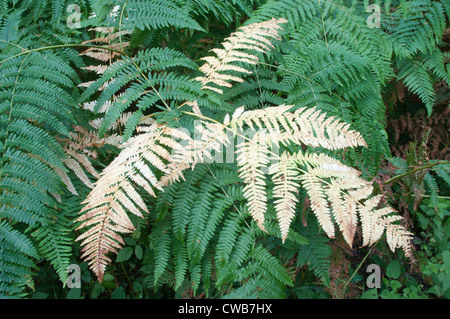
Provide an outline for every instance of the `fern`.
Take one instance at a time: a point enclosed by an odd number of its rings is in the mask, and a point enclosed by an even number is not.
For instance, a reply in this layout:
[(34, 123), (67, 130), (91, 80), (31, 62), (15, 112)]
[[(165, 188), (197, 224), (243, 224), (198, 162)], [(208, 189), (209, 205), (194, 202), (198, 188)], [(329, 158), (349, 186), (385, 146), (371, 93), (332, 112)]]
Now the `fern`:
[[(197, 141), (176, 129), (156, 124), (142, 130), (147, 132), (131, 139), (122, 153), (105, 171), (86, 201), (85, 214), (78, 219), (83, 222), (79, 228), (91, 228), (77, 239), (83, 241), (84, 255), (101, 282), (109, 258), (105, 255), (121, 247), (122, 239), (116, 234), (129, 232), (135, 229), (126, 213), (126, 209), (138, 216), (142, 216), (141, 211), (149, 213), (142, 198), (135, 190), (134, 183), (145, 189), (150, 195), (157, 196), (153, 188), (159, 189), (184, 177), (183, 171), (205, 161), (205, 156), (210, 158), (212, 149), (218, 151), (221, 145), (230, 143), (226, 130), (241, 138), (244, 126), (257, 130), (256, 134), (237, 145), (236, 151), (240, 177), (244, 183), (243, 194), (248, 202), (249, 212), (259, 228), (265, 231), (266, 185), (263, 169), (269, 167), (269, 171), (274, 174), (276, 207), (283, 242), (287, 237), (289, 227), (295, 213), (295, 191), (301, 181), (311, 200), (313, 211), (328, 236), (335, 238), (334, 219), (351, 247), (355, 233), (358, 212), (366, 230), (363, 234), (365, 245), (372, 244), (380, 238), (385, 229), (388, 233), (388, 242), (393, 251), (401, 246), (410, 257), (410, 234), (400, 226), (391, 224), (400, 218), (388, 215), (392, 211), (388, 208), (375, 210), (379, 197), (368, 199), (373, 189), (371, 185), (359, 177), (359, 172), (326, 155), (306, 154), (298, 150), (294, 154), (284, 153), (279, 164), (269, 164), (269, 159), (272, 155), (266, 140), (276, 145), (301, 144), (333, 150), (366, 145), (360, 134), (333, 117), (329, 117), (314, 108), (299, 108), (294, 112), (288, 112), (293, 107), (284, 105), (245, 112), (243, 108), (237, 109), (231, 117), (227, 115), (224, 120), (224, 124), (204, 122), (206, 129), (201, 126), (194, 127), (202, 137)], [(229, 81), (240, 81), (238, 77), (221, 74), (222, 70), (248, 73), (245, 69), (229, 64), (235, 62), (254, 64), (256, 57), (234, 51), (242, 40), (244, 49), (265, 51), (270, 43), (265, 37), (253, 35), (254, 30), (264, 30), (264, 35), (278, 39), (279, 21), (273, 20), (247, 26), (224, 42), (225, 50), (215, 50), (219, 58), (207, 59), (206, 67), (200, 69), (206, 76), (196, 78), (203, 83), (203, 89), (211, 89), (209, 81), (220, 87), (230, 87)], [(186, 193), (175, 199), (174, 212), (175, 232), (179, 241), (184, 241), (190, 213), (196, 217), (189, 228), (198, 228), (206, 217), (200, 213), (208, 210), (211, 183), (206, 182), (200, 192), (206, 192), (200, 202), (194, 201), (193, 188), (185, 188)], [(194, 113), (185, 113), (204, 118), (196, 103), (185, 102), (193, 106)], [(188, 235), (187, 244), (189, 257), (192, 257), (194, 239)], [(106, 70), (103, 83), (122, 66), (112, 65), (110, 75)], [(149, 164), (164, 174), (159, 181), (150, 168)], [(177, 143), (172, 137), (184, 139), (182, 144)], [(192, 265), (191, 270), (198, 274), (196, 266)], [(171, 155), (163, 145), (173, 150)], [(215, 88), (216, 93), (223, 93), (221, 89)], [(115, 86), (110, 92), (118, 91)], [(182, 283), (178, 279), (177, 288)], [(331, 211), (327, 201), (331, 202)]]
[[(60, 87), (64, 82), (73, 83), (69, 77), (77, 78), (70, 66), (59, 56), (52, 54), (33, 53), (23, 58), (12, 59), (2, 64), (0, 71), (2, 75), (1, 91), (2, 101), (0, 109), (1, 127), (0, 133), (2, 152), (0, 180), (1, 200), (1, 212), (2, 218), (8, 218), (14, 226), (24, 225), (44, 227), (52, 223), (53, 207), (57, 201), (49, 194), (55, 194), (56, 198), (59, 191), (59, 179), (55, 171), (66, 169), (63, 162), (64, 156), (64, 150), (55, 138), (57, 136), (68, 136), (68, 130), (64, 122), (72, 120), (67, 117), (74, 104), (70, 96)], [(71, 241), (67, 231), (53, 233), (55, 241), (51, 243), (42, 242), (44, 255), (53, 262), (63, 281)], [(58, 260), (62, 256), (47, 254), (48, 250), (59, 249), (64, 253), (65, 263)], [(39, 66), (41, 73), (34, 72), (35, 66)], [(61, 65), (66, 65), (62, 73)]]
[(252, 13), (252, 1), (244, 0), (231, 1), (227, 0), (183, 0), (182, 2), (187, 9), (190, 14), (194, 16), (198, 16), (208, 21), (212, 20), (211, 14), (215, 18), (222, 23), (229, 25), (234, 21), (239, 18), (245, 15), (250, 16)]
[(152, 0), (150, 1), (128, 1), (127, 6), (127, 16), (124, 25), (125, 28), (130, 29), (136, 27), (142, 30), (145, 28), (156, 29), (171, 26), (179, 28), (188, 28), (201, 31), (205, 30), (193, 19), (188, 16), (185, 11), (174, 3), (169, 1)]
[[(207, 132), (198, 149), (179, 162), (171, 157), (165, 148), (158, 145), (155, 141), (179, 150), (181, 145), (163, 135), (170, 134), (188, 140), (188, 145), (192, 145), (191, 138), (178, 131), (154, 124), (148, 129), (150, 133), (143, 134), (130, 140), (128, 146), (114, 162), (109, 166), (89, 196), (84, 209), (87, 213), (78, 220), (84, 221), (80, 228), (90, 226), (90, 229), (78, 238), (86, 246), (84, 255), (90, 262), (100, 281), (108, 260), (105, 253), (117, 250), (122, 242), (117, 232), (126, 233), (134, 229), (125, 212), (124, 208), (141, 217), (141, 210), (147, 212), (147, 208), (131, 182), (143, 187), (149, 194), (156, 196), (155, 191), (144, 183), (144, 178), (158, 189), (160, 184), (146, 162), (168, 175), (183, 176), (181, 171), (197, 163), (198, 153), (208, 152), (219, 141), (223, 143), (215, 127), (216, 137), (212, 140)], [(310, 155), (299, 152), (290, 160), (306, 166), (301, 179), (312, 202), (312, 207), (321, 225), (329, 237), (334, 238), (334, 229), (331, 213), (322, 190), (325, 178), (332, 178), (329, 183), (330, 193), (326, 195), (332, 203), (336, 220), (341, 228), (350, 246), (356, 225), (356, 208), (359, 201), (368, 197), (372, 191), (372, 187), (366, 182), (358, 177), (360, 173), (323, 154), (319, 155)], [(307, 111), (300, 109), (293, 113), (285, 112), (291, 106), (281, 106), (257, 111), (242, 112), (238, 110), (228, 122), (230, 129), (235, 132), (245, 124), (268, 130), (273, 142), (284, 143), (290, 142), (307, 144), (332, 149), (365, 145), (358, 132), (348, 130), (348, 126), (332, 118), (325, 121), (325, 115), (312, 109)], [(268, 149), (260, 138), (261, 134), (255, 134), (254, 138), (237, 146), (238, 164), (241, 168), (239, 175), (246, 185), (242, 192), (249, 203), (249, 212), (259, 227), (264, 230), (264, 213), (266, 209), (264, 176), (261, 169), (268, 166)], [(410, 257), (409, 246), (409, 233), (399, 227), (390, 225), (399, 218), (384, 217), (389, 212), (389, 208), (373, 211), (378, 202), (376, 198), (367, 200), (368, 205), (358, 206), (361, 214), (372, 214), (380, 228), (374, 229), (369, 225), (368, 232), (364, 234), (366, 244), (375, 242), (385, 229), (393, 232), (388, 235), (396, 239), (389, 244), (394, 251), (400, 245)], [(184, 238), (189, 214), (195, 212), (197, 203), (192, 200), (192, 191), (187, 188), (179, 208), (175, 198), (174, 213), (176, 217), (176, 232), (180, 241)], [(283, 204), (276, 206), (282, 229), (282, 239), (286, 239), (295, 206)], [(275, 181), (283, 174), (284, 180), (288, 181), (287, 176), (295, 176), (295, 169), (292, 165), (289, 173), (276, 166), (270, 170), (276, 173)], [(276, 193), (283, 203), (288, 203), (296, 184), (291, 184), (287, 191)], [(348, 189), (354, 189), (347, 194), (343, 203), (340, 196)], [(273, 131), (279, 128), (279, 137), (274, 137)], [(287, 159), (282, 159), (280, 166), (287, 165)], [(186, 207), (186, 198), (191, 201)], [(196, 227), (198, 222), (193, 222), (192, 227)], [(163, 159), (168, 161), (169, 165), (164, 164)], [(131, 162), (131, 166), (121, 164)], [(365, 222), (364, 215), (360, 219)]]
[[(67, 268), (72, 252), (71, 221), (58, 211), (58, 203), (65, 194), (63, 183), (58, 173), (67, 174), (67, 167), (74, 167), (74, 160), (66, 161), (66, 152), (59, 141), (70, 138), (70, 125), (74, 122), (73, 112), (76, 108), (76, 104), (70, 92), (79, 78), (74, 66), (82, 67), (83, 63), (77, 56), (77, 52), (68, 47), (58, 52), (33, 50), (37, 45), (29, 40), (36, 30), (36, 25), (26, 28), (24, 26), (32, 16), (21, 17), (25, 10), (16, 10), (2, 21), (2, 50), (0, 68), (1, 77), (0, 84), (0, 146), (1, 150), (0, 183), (0, 212), (5, 246), (0, 257), (2, 261), (1, 286), (0, 293), (2, 297), (25, 297), (27, 287), (32, 288), (34, 271), (38, 260), (48, 260), (58, 274), (61, 281), (64, 285), (67, 278)], [(52, 39), (46, 31), (41, 38), (41, 44), (51, 43)], [(24, 245), (9, 246), (14, 237)], [(45, 4), (41, 3), (35, 6), (43, 5), (40, 10), (46, 10)]]
[[(156, 107), (164, 110), (169, 100), (182, 101), (197, 95), (201, 87), (186, 77), (170, 70), (175, 67), (196, 68), (194, 64), (182, 54), (173, 50), (156, 48), (140, 52), (132, 61), (126, 57), (114, 63), (103, 73), (101, 78), (90, 85), (81, 98), (83, 102), (94, 94), (103, 86), (107, 85), (98, 98), (93, 109), (97, 113), (107, 102), (112, 100), (115, 95), (119, 97), (108, 107), (106, 116), (99, 129), (100, 136), (106, 132), (114, 122), (118, 120), (131, 104), (136, 104), (137, 109), (131, 116), (132, 120), (127, 121), (125, 138), (131, 137), (140, 119), (146, 110)], [(118, 96), (117, 92), (125, 86), (129, 86), (127, 92)]]
[[(83, 16), (81, 29), (68, 29), (65, 24), (68, 1), (0, 1), (0, 182), (0, 296), (23, 298), (32, 287), (37, 261), (47, 261), (65, 284), (67, 266), (72, 257), (73, 231), (79, 232), (75, 243), (82, 246), (82, 256), (101, 282), (113, 255), (125, 246), (129, 234), (148, 243), (143, 266), (147, 288), (157, 291), (166, 285), (174, 290), (176, 297), (285, 298), (300, 266), (307, 269), (329, 286), (329, 239), (340, 234), (351, 248), (360, 234), (362, 247), (374, 245), (384, 236), (392, 252), (400, 248), (412, 259), (411, 233), (400, 223), (401, 218), (392, 207), (382, 205), (382, 196), (375, 193), (368, 176), (377, 176), (383, 158), (391, 158), (386, 129), (386, 111), (391, 99), (386, 88), (402, 85), (421, 100), (429, 116), (442, 101), (450, 81), (443, 39), (449, 20), (449, 0), (389, 1), (384, 5), (381, 29), (367, 27), (366, 1), (323, 1), (177, 0), (79, 1)], [(420, 173), (416, 184), (428, 191), (435, 205), (442, 184), (450, 181), (447, 167), (432, 161), (428, 170)], [(390, 159), (402, 168), (397, 172), (406, 174), (416, 163)]]
[(2, 272), (0, 278), (0, 297), (5, 298), (24, 296), (23, 290), (26, 285), (30, 284), (33, 271), (36, 267), (34, 259), (38, 257), (36, 249), (31, 241), (26, 235), (19, 231), (14, 229), (7, 221), (2, 221), (0, 224), (0, 253), (0, 264)]
[(304, 235), (308, 240), (308, 245), (302, 245), (298, 247), (297, 266), (307, 266), (310, 271), (311, 271), (327, 286), (330, 282), (329, 270), (331, 263), (330, 258), (332, 250), (328, 244), (329, 239), (319, 235), (317, 231), (317, 222), (311, 218), (307, 218), (307, 226), (304, 231)]
[(203, 84), (203, 89), (207, 89), (215, 91), (220, 94), (224, 93), (222, 89), (210, 85), (210, 83), (221, 87), (231, 87), (230, 81), (243, 82), (243, 80), (238, 76), (223, 74), (223, 71), (231, 71), (241, 73), (252, 73), (248, 70), (234, 63), (257, 64), (258, 58), (256, 55), (245, 53), (249, 50), (260, 52), (264, 52), (274, 45), (270, 41), (279, 38), (278, 32), (281, 27), (277, 25), (288, 21), (281, 19), (272, 19), (272, 20), (260, 23), (256, 23), (249, 26), (242, 27), (223, 42), (224, 49), (213, 49), (214, 53), (219, 57), (210, 57), (202, 58), (207, 62), (199, 69), (205, 76), (195, 78)]

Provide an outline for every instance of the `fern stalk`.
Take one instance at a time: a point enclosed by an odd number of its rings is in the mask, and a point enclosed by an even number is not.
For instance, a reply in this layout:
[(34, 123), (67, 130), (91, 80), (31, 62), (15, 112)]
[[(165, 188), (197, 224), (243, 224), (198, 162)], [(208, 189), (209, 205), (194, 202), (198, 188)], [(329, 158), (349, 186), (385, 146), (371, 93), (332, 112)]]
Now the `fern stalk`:
[(433, 167), (437, 165), (441, 165), (450, 164), (450, 161), (442, 161), (434, 163), (425, 165), (412, 170), (401, 174), (394, 177), (384, 182), (383, 184), (386, 185), (396, 181), (404, 177), (414, 173), (421, 170), (427, 169)]

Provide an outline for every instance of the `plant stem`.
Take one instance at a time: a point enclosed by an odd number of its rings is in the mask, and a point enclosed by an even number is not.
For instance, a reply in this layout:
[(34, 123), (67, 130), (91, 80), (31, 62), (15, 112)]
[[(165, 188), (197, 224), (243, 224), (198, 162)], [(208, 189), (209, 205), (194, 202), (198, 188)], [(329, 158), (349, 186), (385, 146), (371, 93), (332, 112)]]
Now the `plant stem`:
[(372, 251), (373, 247), (374, 246), (372, 246), (358, 266), (352, 275), (345, 284), (342, 289), (343, 290), (345, 290), (347, 286), (354, 277), (359, 270), (362, 266), (365, 261)]
[(61, 48), (69, 48), (73, 47), (73, 48), (77, 47), (82, 48), (95, 48), (102, 49), (110, 51), (117, 53), (121, 55), (125, 55), (125, 53), (119, 50), (114, 49), (106, 47), (96, 45), (78, 44), (63, 44), (65, 45), (60, 45), (48, 46), (30, 50), (21, 48), (23, 49), (21, 50), (25, 50), (25, 51), (3, 60), (0, 63), (0, 65), (7, 61), (23, 55), (29, 54), (33, 52), (37, 52)]
[(130, 285), (130, 288), (134, 287), (133, 286), (131, 281), (125, 268), (122, 262), (120, 263), (122, 267), (128, 281)]
[(399, 175), (392, 178), (383, 183), (385, 184), (383, 185), (389, 184), (408, 175), (412, 174), (420, 170), (421, 170), (433, 167), (437, 165), (444, 164), (450, 164), (450, 161), (441, 161), (443, 162), (439, 162), (425, 165), (410, 171)]

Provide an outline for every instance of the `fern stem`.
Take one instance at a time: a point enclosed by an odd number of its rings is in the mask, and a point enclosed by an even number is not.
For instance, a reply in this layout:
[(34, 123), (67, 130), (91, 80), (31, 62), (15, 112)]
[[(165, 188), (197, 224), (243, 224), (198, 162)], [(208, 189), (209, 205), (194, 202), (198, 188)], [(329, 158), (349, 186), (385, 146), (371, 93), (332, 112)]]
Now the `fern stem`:
[(377, 244), (375, 242), (375, 245), (371, 247), (367, 253), (364, 257), (363, 259), (355, 270), (352, 275), (347, 281), (343, 287), (342, 289), (344, 292), (346, 288), (350, 282), (354, 277), (362, 266), (365, 261), (368, 257), (372, 251), (373, 247)]
[(124, 266), (122, 262), (120, 263), (124, 272), (129, 283), (131, 288), (133, 287), (132, 283), (129, 277), (125, 267)]
[(404, 177), (414, 173), (420, 170), (421, 170), (433, 167), (437, 165), (444, 164), (450, 164), (450, 161), (442, 161), (444, 162), (439, 162), (425, 165), (418, 168), (414, 169), (410, 171), (396, 176), (384, 182), (384, 185), (389, 184)]
[(24, 51), (27, 51), (27, 49), (20, 46), (12, 42), (1, 39), (0, 38), (0, 42), (6, 43), (14, 46)]
[[(441, 196), (437, 195), (436, 198), (441, 199), (450, 199), (450, 196)], [(432, 197), (429, 195), (420, 195), (420, 197), (428, 198)], [(418, 197), (418, 195), (412, 194), (411, 195), (411, 196)]]
[(95, 45), (79, 44), (65, 44), (63, 45), (58, 45), (42, 47), (35, 49), (30, 49), (32, 50), (22, 48), (22, 50), (27, 50), (25, 51), (17, 54), (1, 61), (0, 60), (0, 65), (8, 61), (21, 56), (32, 53), (33, 52), (37, 52), (61, 48), (77, 48), (75, 47), (84, 48), (95, 48), (102, 49), (117, 53), (123, 56), (127, 55), (122, 51), (102, 46)]
[(182, 113), (193, 116), (209, 121), (220, 125), (224, 127), (222, 128), (230, 129), (229, 127), (218, 121), (208, 117), (202, 115), (187, 111), (182, 111)]
[(123, 15), (127, 4), (128, 0), (126, 0), (124, 4), (123, 5), (120, 16), (119, 21), (119, 40), (121, 49), (123, 50), (123, 45), (121, 31), (123, 19)]
[(145, 116), (141, 118), (139, 122), (141, 123), (142, 122), (149, 118), (153, 117), (160, 114), (160, 112), (155, 112), (157, 113), (153, 113)]

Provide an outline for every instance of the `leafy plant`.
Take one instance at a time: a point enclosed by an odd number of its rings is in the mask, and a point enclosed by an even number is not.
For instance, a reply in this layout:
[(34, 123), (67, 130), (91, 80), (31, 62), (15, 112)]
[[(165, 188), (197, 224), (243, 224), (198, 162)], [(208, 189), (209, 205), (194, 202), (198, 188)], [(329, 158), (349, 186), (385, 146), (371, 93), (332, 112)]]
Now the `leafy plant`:
[[(360, 295), (358, 271), (375, 250), (386, 267), (382, 292), (365, 292), (362, 296), (389, 298), (444, 297), (448, 296), (448, 249), (446, 197), (450, 182), (446, 157), (445, 130), (421, 130), (412, 142), (399, 139), (409, 125), (392, 125), (397, 136), (391, 140), (388, 126), (399, 101), (408, 103), (413, 99), (420, 111), (416, 117), (432, 126), (448, 107), (449, 65), (448, 46), (449, 0), (375, 2), (381, 9), (380, 28), (368, 27), (367, 1), (147, 0), (78, 0), (80, 23), (75, 29), (67, 24), (69, 1), (1, 0), (0, 23), (0, 297), (5, 298), (286, 298), (322, 298)], [(67, 289), (69, 264), (82, 265), (82, 289)], [(409, 260), (416, 260), (422, 277), (417, 279), (408, 271)], [(355, 251), (368, 254), (361, 261), (350, 255)], [(430, 150), (429, 136), (439, 137)], [(346, 250), (347, 254), (335, 259), (337, 252)]]

